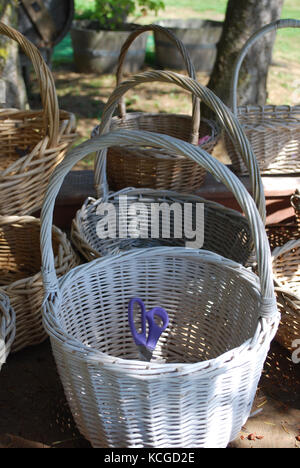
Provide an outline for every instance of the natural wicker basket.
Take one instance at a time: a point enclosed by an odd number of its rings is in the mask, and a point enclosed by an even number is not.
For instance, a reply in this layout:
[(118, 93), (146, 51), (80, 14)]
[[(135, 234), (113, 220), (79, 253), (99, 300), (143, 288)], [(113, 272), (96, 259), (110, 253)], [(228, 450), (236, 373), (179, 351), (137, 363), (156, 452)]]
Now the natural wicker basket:
[(51, 73), (37, 48), (17, 31), (0, 22), (0, 33), (16, 41), (31, 61), (38, 79), (43, 107), (43, 111), (8, 109), (0, 109), (0, 143), (1, 147), (0, 162), (0, 215), (24, 215), (33, 213), (41, 208), (44, 194), (50, 174), (54, 168), (63, 158), (68, 148), (76, 138), (75, 127), (75, 118), (73, 114), (59, 110), (54, 81)]
[(289, 240), (287, 243), (280, 247), (275, 248), (272, 253), (273, 265), (273, 271), (279, 308), (281, 315), (281, 321), (276, 336), (276, 340), (285, 347), (292, 350), (294, 340), (300, 340), (300, 238)]
[[(201, 186), (205, 177), (205, 170), (186, 158), (179, 157), (176, 153), (170, 155), (164, 151), (150, 148), (133, 147), (114, 147), (109, 150), (107, 173), (110, 187), (114, 190), (119, 190), (126, 187), (137, 187), (192, 192)], [(119, 116), (113, 117), (110, 123), (110, 130), (125, 129), (137, 129), (161, 133), (182, 139), (197, 145), (205, 137), (205, 141), (201, 145), (205, 150), (211, 153), (218, 141), (220, 132), (214, 121), (200, 118), (200, 101), (193, 96), (193, 107), (192, 116), (176, 114), (135, 112), (126, 113), (124, 97), (122, 95), (119, 105)], [(131, 33), (121, 49), (117, 72), (117, 85), (121, 84), (123, 77), (123, 63), (129, 48), (136, 37), (146, 31), (159, 31), (170, 39), (176, 46), (180, 52), (187, 70), (190, 77), (196, 78), (196, 72), (184, 44), (170, 31), (162, 26), (154, 25), (147, 25), (139, 28)], [(100, 134), (99, 126), (93, 130), (93, 135)]]
[[(72, 150), (54, 172), (50, 181), (41, 215), (41, 250), (46, 294), (43, 311), (45, 329), (50, 336), (52, 348), (68, 402), (80, 432), (95, 447), (226, 447), (230, 440), (235, 438), (249, 415), (270, 342), (276, 332), (279, 320), (272, 276), (270, 251), (263, 223), (252, 198), (238, 178), (225, 166), (200, 148), (178, 139), (149, 132), (120, 130), (83, 143)], [(259, 276), (239, 264), (211, 252), (191, 248), (165, 247), (132, 250), (126, 253), (99, 258), (73, 269), (60, 280), (56, 278), (51, 243), (51, 225), (55, 200), (65, 176), (77, 162), (88, 154), (114, 145), (153, 146), (180, 153), (200, 164), (233, 192), (248, 220), (256, 248)], [(140, 297), (148, 309), (159, 305), (168, 312), (170, 320), (168, 328), (164, 331), (154, 353), (155, 358), (165, 361), (139, 361), (139, 354), (132, 338), (127, 319), (128, 301), (133, 297)]]
[(10, 352), (12, 343), (15, 337), (15, 329), (16, 325), (15, 320), (15, 313), (13, 309), (10, 304), (9, 299), (6, 294), (0, 291), (0, 371), (2, 366), (6, 361), (7, 357)]
[[(16, 315), (16, 335), (12, 347), (12, 351), (18, 351), (27, 346), (41, 343), (47, 336), (42, 325), (41, 309), (44, 292), (41, 271), (41, 260), (39, 244), (40, 230), (40, 220), (31, 216), (0, 216), (0, 286), (8, 297)], [(58, 276), (62, 275), (79, 263), (78, 259), (65, 235), (57, 227), (53, 227), (53, 242), (55, 254), (55, 265)]]
[(290, 197), (290, 201), (291, 205), (294, 209), (295, 216), (288, 223), (280, 224), (280, 223), (269, 225), (266, 228), (270, 246), (272, 252), (276, 247), (280, 247), (287, 243), (290, 239), (296, 239), (300, 237), (300, 199), (299, 190), (297, 189), (294, 194)]
[[(295, 28), (300, 28), (300, 20), (285, 19), (273, 22), (265, 26), (252, 35), (241, 50), (235, 62), (231, 90), (231, 107), (234, 113), (238, 118), (250, 142), (257, 159), (262, 174), (273, 174), (294, 173), (300, 171), (300, 104), (293, 107), (286, 105), (281, 106), (269, 105), (262, 106), (256, 105), (243, 106), (237, 107), (237, 86), (240, 67), (246, 54), (251, 46), (261, 37), (265, 34), (274, 30), (290, 27)], [(238, 174), (247, 174), (248, 171), (235, 147), (233, 142), (226, 135), (225, 140), (227, 150), (233, 166), (234, 171)]]
[[(186, 202), (195, 205), (199, 203), (204, 203), (204, 248), (220, 254), (245, 265), (251, 253), (253, 245), (249, 226), (246, 219), (238, 212), (196, 196), (166, 191), (140, 188), (142, 189), (125, 189), (120, 192), (129, 196), (133, 202), (133, 198), (147, 200), (147, 206), (162, 199), (170, 206), (175, 200), (182, 205)], [(171, 245), (185, 245), (186, 239), (179, 240), (175, 238), (163, 239), (161, 235), (159, 239), (128, 239), (118, 238), (113, 240), (109, 239), (100, 239), (97, 233), (97, 224), (101, 218), (98, 212), (100, 205), (110, 201), (118, 208), (119, 193), (110, 194), (106, 177), (106, 167), (105, 162), (106, 152), (102, 150), (99, 154), (95, 163), (95, 182), (96, 192), (100, 196), (98, 200), (89, 198), (78, 212), (72, 224), (71, 237), (74, 244), (88, 261), (99, 256), (113, 253), (136, 246)], [(127, 89), (144, 82), (159, 81), (174, 83), (191, 92), (198, 97), (215, 112), (219, 120), (218, 125), (226, 129), (237, 142), (242, 155), (250, 171), (250, 179), (253, 196), (263, 219), (265, 219), (265, 203), (262, 185), (256, 161), (250, 146), (230, 112), (218, 98), (206, 88), (194, 80), (172, 72), (161, 72), (157, 71), (136, 75), (129, 81), (123, 83), (116, 88), (108, 100), (106, 109), (102, 116), (101, 128), (105, 128), (111, 117), (117, 102)], [(126, 209), (131, 210), (128, 204)], [(126, 218), (130, 223), (130, 217)]]

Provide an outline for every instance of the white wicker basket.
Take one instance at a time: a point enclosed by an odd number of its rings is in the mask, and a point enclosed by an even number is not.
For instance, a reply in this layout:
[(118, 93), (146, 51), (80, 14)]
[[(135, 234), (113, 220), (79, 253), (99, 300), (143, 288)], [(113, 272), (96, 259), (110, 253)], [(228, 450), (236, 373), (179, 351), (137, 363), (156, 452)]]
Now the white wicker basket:
[[(183, 141), (166, 136), (145, 132), (120, 130), (85, 142), (73, 149), (54, 172), (49, 184), (42, 211), (41, 244), (44, 284), (46, 292), (43, 311), (44, 326), (50, 338), (57, 366), (72, 413), (80, 432), (95, 447), (226, 447), (230, 440), (234, 439), (249, 415), (270, 342), (276, 332), (279, 320), (273, 283), (270, 251), (263, 223), (252, 198), (238, 179), (228, 168), (201, 149)], [(51, 225), (55, 200), (64, 178), (74, 164), (91, 152), (115, 145), (136, 144), (173, 150), (199, 163), (233, 192), (250, 224), (257, 254), (259, 277), (241, 265), (211, 252), (177, 247), (164, 247), (132, 250), (127, 253), (99, 258), (75, 268), (58, 280), (55, 273), (51, 241)], [(163, 359), (165, 363), (141, 361), (130, 332), (127, 317), (128, 300), (137, 296), (143, 300), (147, 309), (159, 305), (169, 313), (170, 323), (162, 335), (154, 355)]]
[[(72, 224), (71, 238), (74, 244), (87, 260), (126, 249), (131, 245), (150, 246), (149, 239), (132, 242), (132, 239), (115, 239), (114, 241), (99, 239), (96, 233), (96, 227), (100, 218), (98, 212), (99, 204), (110, 202), (117, 206), (119, 194), (126, 195), (134, 202), (134, 198), (151, 203), (156, 203), (160, 200), (170, 205), (174, 202), (195, 204), (204, 203), (205, 232), (203, 248), (212, 251), (243, 264), (249, 259), (253, 246), (249, 225), (243, 216), (238, 212), (199, 197), (189, 195), (182, 193), (158, 190), (133, 189), (113, 194), (109, 194), (106, 170), (106, 149), (97, 155), (95, 166), (95, 184), (98, 200), (89, 198), (78, 212)], [(253, 196), (263, 219), (265, 218), (265, 203), (261, 181), (256, 161), (250, 146), (230, 112), (222, 102), (209, 90), (192, 79), (175, 73), (155, 71), (139, 74), (118, 86), (111, 95), (103, 112), (100, 129), (102, 135), (110, 126), (110, 121), (118, 102), (127, 90), (145, 82), (159, 81), (176, 84), (192, 93), (194, 97), (198, 97), (216, 113), (220, 126), (230, 133), (231, 137), (236, 141), (243, 159), (249, 170)], [(162, 245), (178, 245), (175, 239), (164, 240), (160, 238)], [(153, 239), (153, 245), (157, 245), (157, 239)], [(160, 152), (156, 148), (152, 152)], [(160, 150), (163, 154), (165, 150)]]
[(15, 313), (13, 309), (10, 304), (8, 296), (0, 290), (0, 371), (2, 366), (6, 361), (7, 357), (10, 352), (12, 343), (15, 337), (16, 324)]

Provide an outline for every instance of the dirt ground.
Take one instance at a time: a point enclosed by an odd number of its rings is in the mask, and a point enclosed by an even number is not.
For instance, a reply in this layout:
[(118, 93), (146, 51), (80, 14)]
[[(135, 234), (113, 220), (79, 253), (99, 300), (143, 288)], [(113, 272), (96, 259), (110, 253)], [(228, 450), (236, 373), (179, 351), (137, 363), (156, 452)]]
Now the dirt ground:
[[(76, 427), (64, 395), (63, 389), (58, 376), (49, 341), (47, 340), (41, 344), (10, 355), (0, 374), (0, 448), (91, 448), (90, 444), (81, 436)], [(252, 411), (252, 416), (248, 420), (237, 438), (229, 444), (229, 448), (300, 448), (300, 442), (296, 440), (300, 432), (300, 364), (293, 364), (290, 357), (290, 353), (273, 341), (263, 372)]]

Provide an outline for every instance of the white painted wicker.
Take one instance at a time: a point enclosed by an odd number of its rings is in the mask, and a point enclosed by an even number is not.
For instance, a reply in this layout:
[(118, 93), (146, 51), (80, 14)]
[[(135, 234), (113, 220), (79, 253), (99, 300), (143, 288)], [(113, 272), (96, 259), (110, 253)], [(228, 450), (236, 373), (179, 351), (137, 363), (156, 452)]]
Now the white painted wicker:
[[(205, 207), (205, 227), (203, 248), (215, 252), (245, 265), (249, 258), (253, 247), (248, 223), (238, 212), (199, 197), (167, 191), (158, 190), (128, 189), (130, 191), (118, 193), (126, 194), (133, 198), (147, 199), (148, 204), (163, 200), (170, 205), (176, 200), (182, 203), (203, 203)], [(200, 99), (216, 113), (220, 126), (228, 132), (240, 149), (241, 156), (249, 169), (252, 192), (263, 219), (265, 218), (265, 206), (262, 185), (255, 157), (246, 139), (237, 122), (223, 103), (209, 90), (194, 80), (175, 73), (154, 71), (140, 74), (123, 83), (116, 88), (110, 97), (103, 113), (99, 130), (100, 134), (105, 133), (109, 127), (112, 116), (118, 103), (127, 90), (145, 82), (161, 81), (175, 84), (187, 90)], [(106, 149), (97, 156), (95, 164), (95, 186), (99, 200), (89, 198), (78, 212), (72, 224), (71, 238), (74, 244), (87, 260), (126, 249), (131, 246), (150, 246), (149, 239), (143, 242), (142, 239), (135, 241), (123, 239), (107, 240), (99, 239), (96, 232), (96, 227), (101, 215), (97, 214), (99, 203), (113, 202), (117, 207), (119, 194), (109, 194), (106, 170)], [(178, 245), (175, 239), (169, 239), (169, 243), (161, 239), (163, 245)], [(152, 245), (157, 245), (157, 240), (153, 239)]]
[(10, 304), (8, 296), (4, 292), (0, 291), (0, 371), (2, 366), (6, 361), (7, 357), (10, 352), (12, 343), (15, 337), (16, 323), (15, 317), (15, 313), (13, 309)]
[[(276, 332), (279, 320), (273, 283), (270, 251), (263, 223), (252, 198), (238, 179), (230, 170), (203, 150), (181, 140), (148, 132), (120, 130), (85, 142), (73, 149), (54, 172), (48, 187), (41, 215), (41, 244), (44, 286), (46, 293), (43, 310), (44, 326), (50, 338), (55, 359), (69, 405), (80, 432), (95, 447), (226, 447), (230, 440), (234, 439), (249, 415), (270, 342)], [(64, 178), (74, 164), (91, 152), (109, 147), (115, 144), (154, 146), (179, 153), (199, 163), (232, 191), (246, 216), (251, 227), (256, 250), (259, 276), (239, 264), (211, 252), (177, 247), (164, 247), (132, 250), (126, 253), (99, 258), (73, 269), (58, 280), (56, 276), (51, 241), (51, 227), (55, 200)], [(161, 337), (154, 356), (165, 359), (165, 363), (140, 361), (127, 320), (128, 301), (135, 296), (141, 297), (147, 309), (157, 305), (165, 308), (170, 318), (170, 324)]]

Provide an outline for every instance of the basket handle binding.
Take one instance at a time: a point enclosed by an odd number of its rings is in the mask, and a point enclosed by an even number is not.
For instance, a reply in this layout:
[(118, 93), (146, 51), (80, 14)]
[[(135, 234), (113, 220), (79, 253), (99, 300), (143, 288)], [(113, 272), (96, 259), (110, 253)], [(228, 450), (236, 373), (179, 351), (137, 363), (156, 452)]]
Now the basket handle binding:
[(235, 61), (233, 69), (233, 74), (231, 83), (230, 96), (230, 102), (231, 108), (235, 116), (237, 116), (238, 109), (237, 106), (237, 90), (238, 80), (240, 68), (245, 57), (247, 53), (254, 43), (261, 37), (267, 33), (276, 30), (286, 28), (300, 28), (300, 21), (292, 19), (283, 19), (272, 22), (255, 32), (246, 42), (240, 51)]
[(55, 146), (58, 140), (59, 134), (59, 109), (58, 102), (54, 80), (52, 74), (49, 69), (36, 46), (34, 45), (15, 29), (1, 22), (0, 23), (0, 34), (4, 35), (16, 41), (23, 51), (31, 61), (38, 79), (39, 86), (44, 112), (45, 127), (47, 128), (47, 134), (49, 137), (49, 146)]
[[(123, 45), (118, 60), (118, 65), (116, 75), (117, 87), (123, 80), (123, 64), (127, 53), (130, 46), (138, 36), (147, 31), (157, 31), (167, 36), (175, 45), (182, 57), (188, 74), (191, 78), (196, 79), (196, 72), (193, 63), (192, 63), (188, 52), (184, 44), (168, 29), (158, 25), (152, 24), (150, 25), (142, 26), (132, 32)], [(200, 121), (201, 121), (200, 112), (200, 100), (193, 95), (192, 98), (193, 105), (192, 116), (192, 124), (191, 143), (198, 145)], [(126, 120), (126, 108), (124, 96), (121, 96), (119, 103), (119, 114), (122, 119)]]
[[(262, 218), (265, 222), (266, 213), (264, 192), (258, 167), (257, 162), (250, 145), (237, 119), (233, 116), (231, 112), (219, 98), (210, 90), (191, 78), (168, 71), (151, 71), (138, 74), (132, 77), (127, 81), (118, 86), (109, 97), (104, 110), (99, 128), (99, 135), (103, 134), (109, 130), (112, 116), (119, 100), (128, 90), (144, 82), (160, 81), (175, 84), (197, 96), (211, 109), (215, 112), (220, 125), (227, 131), (229, 135), (236, 143), (242, 157), (249, 170), (252, 194)], [(106, 162), (107, 148), (96, 154), (95, 165), (95, 178), (94, 178), (96, 193), (98, 198), (107, 198), (109, 191), (106, 175)]]

